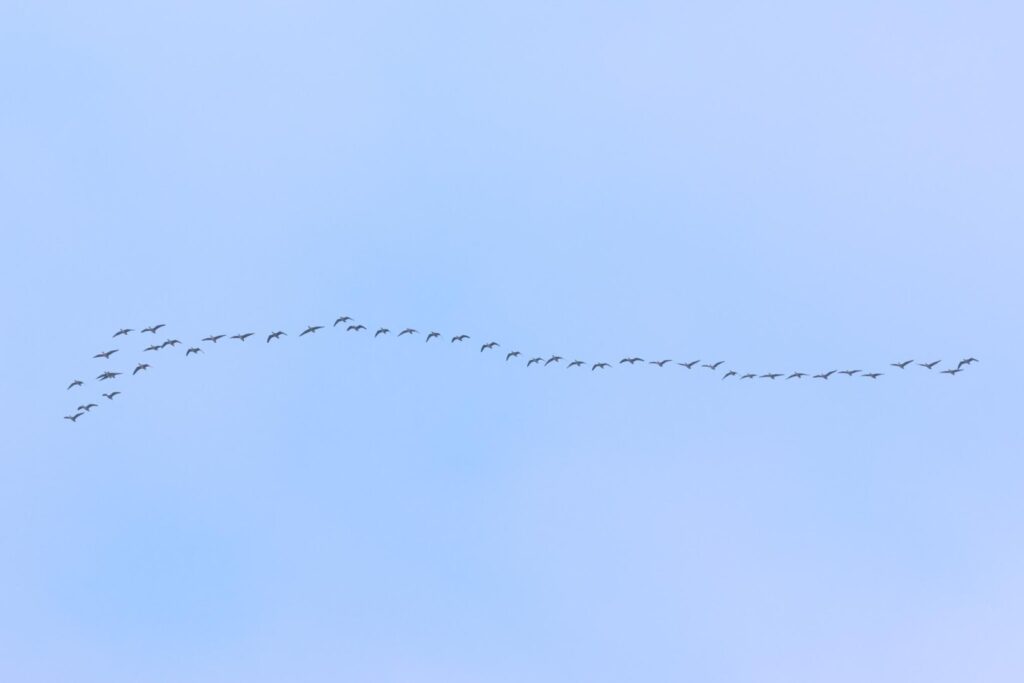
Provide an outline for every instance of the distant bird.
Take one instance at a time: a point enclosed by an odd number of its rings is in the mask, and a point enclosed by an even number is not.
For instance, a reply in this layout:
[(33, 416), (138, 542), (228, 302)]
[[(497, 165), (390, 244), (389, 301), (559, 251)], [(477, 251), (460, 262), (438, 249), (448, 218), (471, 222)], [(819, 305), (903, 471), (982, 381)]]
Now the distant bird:
[(624, 358), (619, 361), (619, 364), (628, 363), (631, 365), (633, 365), (638, 362), (643, 362), (643, 359), (638, 357), (627, 357), (629, 358)]
[(539, 363), (544, 360), (543, 358), (539, 357), (535, 357), (530, 359), (527, 363), (527, 367), (535, 363)]
[(139, 372), (150, 368), (150, 365), (146, 363), (139, 363), (132, 373), (133, 376)]
[(942, 371), (941, 370), (941, 374), (948, 374), (954, 377), (956, 373), (962, 372), (962, 368), (957, 368), (955, 369), (949, 369)]
[(255, 333), (250, 332), (248, 333), (237, 334), (231, 336), (231, 339), (237, 339), (243, 342), (249, 337)]
[(845, 374), (852, 377), (855, 374), (860, 372), (862, 371), (858, 369), (856, 370), (846, 370), (840, 371), (839, 375), (840, 374)]
[[(211, 335), (202, 339), (201, 341), (209, 341), (217, 344), (217, 341), (225, 336), (223, 333), (218, 335)], [(231, 338), (238, 338), (241, 336), (237, 335)]]
[(375, 338), (379, 335), (383, 334), (387, 335), (390, 331), (388, 328), (382, 327), (375, 332), (374, 336)]
[(186, 353), (186, 357), (192, 354), (197, 354), (203, 351), (202, 350), (202, 349), (198, 347), (191, 347), (187, 349)]
[(122, 393), (119, 391), (113, 391), (115, 392), (107, 393), (103, 393), (102, 395), (109, 400), (113, 400), (115, 396), (116, 396)]
[(80, 411), (89, 412), (93, 408), (99, 406), (93, 402), (88, 404), (77, 406), (77, 410)]
[(861, 376), (865, 378), (867, 378), (876, 379), (881, 376), (885, 374), (883, 373), (873, 372), (871, 373), (865, 373)]
[(739, 378), (742, 380), (747, 379), (751, 379), (756, 378), (756, 373), (748, 373), (743, 375)]
[(723, 375), (722, 380), (726, 379), (731, 376), (734, 376), (738, 374), (735, 370), (731, 370), (729, 371)]
[(681, 362), (677, 364), (680, 366), (685, 367), (692, 370), (692, 369), (696, 364), (700, 362), (699, 358), (698, 360), (695, 360), (688, 363), (683, 363)]
[(612, 366), (611, 365), (605, 362), (598, 362), (593, 365), (591, 369), (593, 371), (600, 368), (601, 369), (609, 368)]
[(143, 333), (147, 333), (147, 332), (155, 334), (158, 330), (165, 326), (165, 323), (156, 325), (144, 328), (140, 331)]
[(319, 330), (323, 328), (323, 326), (313, 325), (309, 325), (303, 332), (299, 334), (300, 337), (310, 333), (314, 333)]
[(432, 338), (436, 337), (440, 337), (441, 335), (439, 332), (433, 331), (428, 334), (426, 338), (426, 342), (429, 342)]
[(704, 364), (700, 367), (710, 368), (709, 369), (713, 370), (717, 370), (717, 369), (720, 365), (724, 363), (724, 361), (719, 361), (713, 364)]
[(788, 379), (796, 378), (800, 379), (806, 376), (806, 373), (798, 372), (794, 372), (785, 379), (789, 380)]
[(451, 342), (455, 342), (458, 341), (460, 342), (470, 338), (469, 335), (463, 334), (460, 335), (452, 337)]
[(413, 328), (404, 328), (398, 335), (399, 337), (404, 335), (407, 334), (415, 334), (419, 331)]
[(112, 336), (115, 338), (122, 335), (126, 335), (135, 330), (132, 328), (123, 328), (119, 330)]
[(585, 365), (585, 362), (581, 360), (574, 360), (574, 361), (567, 365), (567, 369), (572, 367), (581, 366)]
[(894, 367), (897, 367), (901, 369), (905, 369), (909, 364), (913, 362), (913, 359), (905, 361), (898, 363), (891, 363), (890, 365)]
[(144, 352), (153, 351), (159, 351), (162, 347), (159, 345), (150, 345), (144, 349)]
[(177, 345), (183, 343), (179, 340), (177, 339), (168, 339), (161, 345), (164, 346), (171, 346), (172, 348), (176, 346)]
[(959, 362), (957, 368), (960, 369), (964, 365), (970, 365), (975, 362), (979, 360), (973, 357), (969, 357), (964, 359)]
[(82, 416), (85, 412), (79, 412), (73, 415), (65, 416), (64, 417), (64, 418), (73, 422), (76, 422), (78, 418)]
[(118, 351), (118, 349), (114, 349), (107, 351), (98, 353), (93, 356), (93, 358), (98, 358), (109, 359), (109, 357)]
[(96, 377), (98, 380), (103, 381), (110, 379), (114, 379), (118, 376), (124, 373), (117, 372), (107, 371)]
[(365, 325), (360, 324), (356, 324), (358, 325), (350, 325), (347, 327), (347, 331), (358, 331), (366, 329)]
[(480, 351), (482, 352), (487, 349), (492, 349), (501, 345), (495, 341), (491, 341), (481, 346)]
[(337, 318), (332, 326), (336, 326), (340, 323), (346, 323), (350, 321), (352, 319), (348, 316), (344, 316), (344, 315)]
[(282, 336), (287, 336), (286, 332), (278, 330), (269, 334), (266, 341), (268, 343), (274, 339), (278, 339)]
[(84, 383), (80, 380), (76, 379), (68, 385), (67, 390), (69, 390), (74, 387), (78, 386), (82, 386)]
[(562, 357), (561, 356), (554, 355), (545, 361), (544, 365), (546, 366), (553, 362), (557, 363), (558, 362), (562, 361)]
[(663, 366), (672, 360), (670, 359), (665, 359), (667, 360), (655, 361), (651, 361), (648, 363), (652, 364), (657, 365), (660, 367), (665, 367)]
[(830, 372), (814, 375), (813, 378), (821, 378), (827, 380), (828, 380), (830, 376), (836, 372), (836, 370), (834, 370), (828, 371)]
[(783, 373), (767, 373), (763, 375), (761, 375), (761, 378), (767, 378), (773, 380), (774, 380), (783, 375)]
[(522, 354), (518, 351), (512, 351), (506, 354), (506, 361), (513, 357), (517, 357), (521, 355)]
[(930, 370), (936, 365), (942, 361), (938, 360), (930, 363), (918, 363), (918, 365), (926, 368)]

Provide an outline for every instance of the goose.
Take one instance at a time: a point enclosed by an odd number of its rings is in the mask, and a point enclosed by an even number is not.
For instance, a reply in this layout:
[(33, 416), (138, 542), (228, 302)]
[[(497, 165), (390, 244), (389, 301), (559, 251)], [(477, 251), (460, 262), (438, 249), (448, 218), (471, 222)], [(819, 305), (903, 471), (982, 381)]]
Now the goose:
[(685, 367), (690, 370), (698, 363), (700, 362), (699, 358), (698, 360), (695, 360), (688, 363), (683, 363), (681, 362), (677, 364), (680, 366)]
[(890, 365), (901, 369), (905, 369), (909, 364), (913, 362), (913, 359), (897, 363), (891, 363)]
[(876, 379), (884, 374), (884, 373), (873, 372), (871, 373), (865, 373), (861, 376), (865, 378)]
[(650, 361), (649, 364), (652, 364), (657, 365), (660, 367), (665, 367), (663, 366), (672, 360), (670, 359), (665, 359), (667, 360), (655, 361)]
[(407, 334), (415, 334), (419, 331), (413, 328), (404, 328), (398, 335), (399, 337), (404, 335)]
[(955, 369), (949, 369), (941, 371), (941, 374), (948, 374), (954, 377), (956, 373), (962, 372), (962, 368), (957, 368)]
[(358, 325), (350, 325), (347, 327), (347, 331), (357, 331), (364, 330), (367, 328), (365, 326), (361, 324), (356, 324)]
[[(217, 341), (225, 336), (223, 333), (218, 335), (211, 335), (202, 339), (201, 341), (207, 341), (217, 343)], [(239, 335), (237, 335), (231, 338), (239, 338)]]
[(724, 363), (724, 361), (719, 361), (712, 364), (704, 364), (700, 367), (704, 367), (713, 370), (717, 370), (717, 369), (720, 365)]
[(339, 316), (334, 322), (333, 326), (335, 326), (335, 327), (340, 323), (346, 323), (348, 322), (352, 319), (348, 316), (342, 315), (344, 316)]
[(67, 390), (69, 390), (77, 386), (82, 386), (84, 383), (80, 380), (77, 379), (73, 381), (68, 385)]
[(786, 378), (788, 380), (794, 378), (800, 379), (806, 376), (806, 373), (798, 372), (794, 372)]
[(501, 345), (495, 341), (491, 341), (481, 346), (480, 351), (482, 352), (487, 349), (492, 349)]
[(597, 369), (602, 369), (609, 368), (612, 366), (608, 363), (604, 362), (598, 362), (593, 365), (591, 369), (593, 371)]
[(118, 351), (118, 349), (114, 349), (107, 351), (98, 353), (93, 356), (93, 358), (98, 358), (109, 359), (109, 357)]
[(132, 328), (122, 328), (116, 332), (113, 336), (115, 338), (119, 336), (126, 335), (135, 330)]
[(387, 335), (390, 331), (388, 328), (382, 327), (375, 332), (374, 336), (375, 338), (380, 335), (383, 334)]
[(839, 372), (839, 374), (844, 374), (851, 377), (855, 374), (860, 372), (862, 371), (858, 369), (856, 370), (844, 370)]
[(722, 380), (726, 379), (731, 376), (734, 376), (738, 374), (735, 370), (731, 370), (729, 371), (723, 375)]
[(122, 392), (118, 391), (113, 391), (115, 392), (107, 393), (103, 393), (102, 395), (109, 400), (113, 400), (115, 396), (119, 395)]
[(969, 357), (962, 360), (958, 363), (958, 369), (965, 365), (970, 365), (975, 362), (979, 360), (973, 357)]
[(91, 403), (78, 406), (77, 409), (79, 411), (89, 412), (93, 408), (99, 406), (94, 403)]
[(155, 334), (158, 330), (165, 326), (165, 323), (156, 325), (144, 328), (140, 331), (143, 333), (151, 333)]
[(426, 338), (426, 342), (429, 342), (431, 339), (436, 337), (440, 337), (441, 335), (440, 333), (435, 331), (431, 331), (427, 336)]
[(175, 338), (176, 339), (169, 339), (164, 342), (161, 346), (171, 346), (172, 348), (177, 345), (182, 343), (181, 341)]
[(518, 351), (512, 351), (506, 354), (506, 361), (507, 361), (513, 357), (517, 357), (521, 355), (522, 354)]
[(249, 337), (255, 333), (249, 332), (247, 333), (237, 334), (231, 336), (231, 339), (237, 339), (243, 342)]
[(585, 364), (585, 362), (581, 360), (574, 360), (574, 361), (570, 363), (567, 365), (567, 369), (569, 368), (586, 365)]
[(162, 347), (159, 345), (150, 345), (144, 349), (144, 352), (155, 351), (159, 351)]
[(743, 375), (739, 378), (742, 380), (747, 379), (751, 379), (756, 378), (756, 373), (748, 373)]
[(930, 370), (936, 365), (942, 361), (938, 360), (930, 363), (918, 363), (919, 366), (924, 367)]
[(186, 352), (186, 357), (192, 354), (197, 354), (203, 351), (202, 350), (202, 349), (198, 347), (189, 347)]
[(78, 418), (85, 414), (84, 412), (79, 412), (73, 415), (65, 416), (64, 415), (64, 419), (69, 420), (73, 422), (76, 422)]
[(782, 373), (767, 373), (762, 375), (761, 374), (761, 378), (767, 378), (773, 380), (777, 379), (777, 378), (782, 376)]
[(539, 363), (544, 360), (543, 358), (539, 357), (535, 357), (530, 359), (527, 363), (527, 367), (535, 363)]
[(309, 325), (304, 331), (299, 334), (300, 337), (309, 334), (314, 333), (319, 330), (323, 328), (323, 326), (315, 325)]
[(132, 373), (133, 376), (139, 372), (149, 369), (150, 365), (146, 363), (139, 363)]
[(266, 341), (268, 344), (271, 340), (278, 339), (282, 336), (287, 336), (287, 333), (281, 330), (270, 333), (267, 338)]
[(123, 373), (118, 372), (106, 371), (97, 377), (98, 380), (103, 381), (110, 379), (116, 379), (116, 377)]
[(828, 380), (830, 376), (836, 372), (836, 370), (834, 370), (828, 371), (830, 372), (814, 375), (814, 378), (821, 378), (825, 380)]
[(452, 337), (451, 342), (455, 342), (458, 341), (460, 342), (470, 338), (470, 336), (465, 334), (461, 334), (456, 336)]
[(643, 359), (638, 357), (627, 357), (629, 358), (624, 358), (619, 361), (619, 364), (628, 363), (631, 365), (633, 365), (638, 362), (643, 362)]
[(547, 359), (544, 364), (546, 366), (553, 362), (557, 363), (561, 361), (562, 357), (560, 356), (554, 355)]

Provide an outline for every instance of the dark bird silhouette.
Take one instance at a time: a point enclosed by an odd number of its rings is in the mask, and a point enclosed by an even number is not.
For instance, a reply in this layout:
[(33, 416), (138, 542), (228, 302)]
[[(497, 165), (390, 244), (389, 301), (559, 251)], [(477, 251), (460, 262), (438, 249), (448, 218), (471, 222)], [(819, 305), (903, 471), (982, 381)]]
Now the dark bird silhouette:
[(539, 357), (535, 357), (530, 359), (529, 359), (527, 363), (527, 367), (535, 363), (539, 363), (544, 360), (543, 358)]
[(146, 363), (139, 363), (132, 373), (133, 376), (139, 372), (149, 369), (150, 365)]
[(796, 378), (800, 379), (806, 376), (806, 373), (798, 372), (794, 372), (785, 379), (789, 380), (788, 379)]
[(150, 345), (144, 349), (144, 352), (153, 351), (159, 351), (162, 347), (159, 345)]
[(398, 335), (399, 337), (404, 335), (407, 334), (415, 334), (419, 331), (413, 328), (404, 328)]
[[(223, 333), (218, 335), (211, 335), (202, 339), (201, 341), (207, 341), (217, 343), (217, 341), (225, 336)], [(238, 338), (241, 336), (236, 334), (233, 338)]]
[(973, 357), (969, 357), (961, 360), (958, 364), (957, 368), (959, 369), (966, 365), (970, 365), (975, 362), (979, 360)]
[(122, 393), (119, 391), (113, 391), (115, 392), (107, 393), (103, 393), (102, 395), (109, 400), (113, 400), (113, 398)]
[(501, 345), (494, 341), (482, 345), (480, 349), (481, 353), (482, 352), (487, 349), (492, 349)]
[(763, 375), (761, 375), (761, 378), (767, 378), (771, 380), (774, 380), (782, 376), (782, 373), (767, 373)]
[(600, 368), (600, 369), (604, 369), (612, 367), (611, 366), (611, 365), (605, 362), (598, 362), (593, 365), (591, 369), (593, 371)]
[(628, 363), (631, 365), (633, 365), (638, 362), (643, 362), (643, 359), (638, 357), (630, 357), (628, 358), (624, 358), (620, 360), (619, 364)]
[(918, 363), (918, 365), (926, 368), (930, 370), (939, 363), (942, 361), (938, 360), (930, 363)]
[(93, 402), (88, 404), (77, 406), (77, 410), (80, 411), (89, 412), (93, 408), (99, 406)]
[(517, 357), (521, 355), (522, 354), (518, 351), (512, 351), (506, 354), (506, 361), (513, 357)]
[(286, 332), (278, 330), (269, 334), (266, 341), (268, 343), (274, 339), (278, 339), (282, 336), (287, 336)]
[(948, 374), (954, 377), (956, 373), (962, 372), (962, 368), (957, 368), (955, 369), (949, 369), (941, 371), (941, 374)]
[(342, 315), (344, 316), (342, 316), (338, 317), (334, 322), (333, 326), (337, 326), (340, 323), (346, 323), (350, 321), (351, 317)]
[(451, 342), (455, 342), (458, 341), (460, 342), (470, 338), (470, 336), (465, 334), (460, 334), (462, 335), (454, 336), (451, 340)]
[(82, 386), (84, 383), (80, 380), (76, 379), (69, 384), (67, 388), (69, 390), (77, 386)]
[(116, 332), (113, 336), (115, 338), (119, 336), (126, 335), (135, 330), (132, 328), (122, 328)]
[(246, 333), (238, 334), (231, 336), (231, 339), (237, 339), (243, 342), (249, 337), (255, 333), (250, 332)]
[(299, 335), (300, 337), (310, 333), (314, 333), (319, 330), (323, 328), (323, 326), (314, 325), (310, 325)]
[(168, 339), (160, 346), (171, 346), (172, 348), (176, 346), (177, 345), (182, 343), (180, 340), (176, 339)]
[(554, 355), (545, 361), (544, 365), (546, 366), (553, 362), (557, 363), (558, 362), (562, 361), (562, 357), (561, 356)]
[(74, 422), (84, 414), (86, 414), (83, 412), (79, 412), (73, 415), (65, 416), (64, 415), (64, 419)]
[(709, 369), (713, 370), (717, 370), (717, 369), (720, 365), (724, 363), (724, 361), (719, 361), (713, 364), (704, 364), (700, 367), (710, 368)]
[(652, 364), (657, 365), (660, 367), (665, 367), (663, 366), (672, 360), (670, 359), (665, 359), (667, 360), (655, 361), (651, 361), (648, 363)]
[(891, 363), (890, 366), (897, 367), (901, 369), (905, 369), (909, 364), (913, 362), (913, 359), (897, 363)]
[(845, 374), (852, 377), (855, 374), (860, 372), (862, 371), (858, 369), (856, 370), (848, 370), (840, 371), (839, 375), (840, 374)]
[(385, 334), (387, 334), (391, 331), (387, 328), (382, 327), (377, 330), (374, 335), (375, 339), (378, 335)]
[(742, 375), (740, 378), (741, 380), (750, 379), (756, 378), (756, 373), (749, 373)]
[(731, 376), (734, 376), (738, 374), (735, 370), (731, 370), (729, 371), (723, 375), (722, 380), (723, 380)]
[(818, 374), (813, 376), (813, 378), (821, 378), (825, 380), (828, 380), (830, 376), (836, 372), (836, 370), (831, 370), (830, 372)]
[(683, 363), (681, 362), (677, 364), (680, 366), (685, 367), (688, 369), (692, 370), (692, 369), (696, 364), (700, 362), (699, 358), (698, 360), (695, 360), (688, 363)]
[(202, 350), (202, 349), (198, 347), (191, 347), (187, 349), (186, 353), (186, 357), (192, 354), (197, 354), (203, 351)]
[(426, 342), (429, 342), (432, 338), (436, 337), (440, 337), (441, 335), (439, 332), (433, 331), (428, 334), (426, 338)]
[(97, 377), (98, 380), (103, 381), (110, 379), (116, 379), (116, 377), (123, 373), (118, 372), (106, 371)]
[(144, 328), (140, 331), (143, 333), (147, 333), (147, 332), (155, 334), (158, 330), (165, 326), (165, 323), (156, 325)]
[(585, 362), (581, 360), (574, 360), (574, 361), (567, 365), (567, 369), (570, 368), (578, 366), (582, 366), (586, 363)]
[(870, 373), (865, 373), (861, 376), (865, 378), (876, 379), (881, 376), (885, 374), (883, 373), (874, 372)]
[(347, 327), (347, 331), (358, 331), (366, 329), (365, 325), (360, 324), (356, 324), (358, 325), (350, 325)]
[(93, 358), (98, 358), (109, 359), (109, 357), (118, 351), (118, 349), (114, 349), (107, 351), (98, 353), (93, 356)]

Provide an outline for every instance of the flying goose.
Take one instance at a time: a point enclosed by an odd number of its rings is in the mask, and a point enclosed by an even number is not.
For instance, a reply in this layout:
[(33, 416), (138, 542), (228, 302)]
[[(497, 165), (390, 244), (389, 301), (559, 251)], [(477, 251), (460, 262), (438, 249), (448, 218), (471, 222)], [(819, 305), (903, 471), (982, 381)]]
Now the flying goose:
[(629, 363), (631, 366), (638, 362), (643, 362), (643, 359), (638, 357), (628, 357), (620, 360), (618, 364)]
[(162, 347), (159, 345), (150, 345), (144, 349), (144, 352), (155, 351), (159, 351)]
[(407, 334), (414, 334), (418, 333), (418, 330), (413, 328), (404, 328), (398, 335), (399, 337), (404, 335)]
[(133, 376), (139, 372), (150, 368), (150, 365), (146, 363), (139, 363), (132, 373)]
[(942, 374), (948, 374), (954, 377), (956, 373), (962, 372), (962, 368), (957, 368), (955, 369), (949, 369), (941, 371)]
[(481, 346), (480, 351), (482, 352), (487, 349), (492, 349), (501, 345), (495, 341), (491, 341)]
[(685, 367), (688, 369), (692, 370), (692, 369), (696, 364), (700, 362), (699, 358), (698, 360), (695, 360), (688, 363), (683, 363), (681, 362), (677, 364), (680, 366)]
[(717, 369), (720, 365), (724, 363), (724, 361), (718, 361), (718, 362), (711, 364), (704, 364), (700, 367), (710, 368), (709, 369), (713, 370), (717, 370)]
[(80, 380), (77, 379), (73, 381), (68, 385), (67, 390), (69, 390), (77, 386), (82, 386), (84, 383)]
[(828, 380), (830, 376), (836, 372), (836, 370), (834, 370), (828, 371), (830, 372), (814, 375), (813, 378), (821, 378), (827, 380)]
[(460, 342), (470, 338), (470, 336), (465, 334), (460, 334), (460, 335), (452, 337), (451, 342), (455, 342), (458, 341)]
[(512, 351), (506, 354), (506, 361), (513, 357), (517, 357), (521, 355), (520, 351)]
[(774, 380), (783, 375), (783, 373), (767, 373), (760, 376), (762, 378), (767, 378), (773, 380)]
[(969, 357), (961, 360), (958, 364), (958, 369), (965, 365), (970, 365), (975, 362), (979, 360), (973, 357)]
[(237, 334), (231, 336), (231, 339), (237, 339), (243, 342), (249, 337), (255, 333), (249, 332), (247, 333)]
[(287, 336), (287, 333), (281, 330), (270, 333), (267, 338), (266, 341), (268, 344), (271, 340), (278, 339), (282, 336)]
[(913, 362), (913, 359), (897, 363), (891, 363), (890, 366), (897, 367), (901, 369), (905, 369), (909, 364)]
[(181, 341), (175, 338), (176, 339), (169, 339), (164, 342), (161, 346), (171, 346), (172, 348), (177, 345), (182, 343)]
[(440, 337), (441, 335), (440, 333), (435, 331), (431, 331), (427, 336), (426, 338), (426, 342), (429, 342), (432, 338), (436, 337)]
[(539, 357), (535, 357), (530, 359), (529, 359), (527, 363), (527, 367), (535, 363), (539, 363), (544, 360), (543, 358)]
[(348, 316), (343, 315), (337, 318), (332, 326), (336, 326), (340, 323), (346, 323), (348, 322), (352, 319)]
[(723, 375), (722, 380), (726, 379), (731, 376), (734, 376), (738, 374), (735, 370), (731, 370), (729, 371)]
[(147, 332), (155, 334), (158, 330), (165, 326), (165, 323), (156, 325), (144, 328), (140, 331), (143, 333), (147, 333)]
[(926, 368), (930, 370), (936, 365), (942, 361), (938, 360), (930, 363), (918, 363), (918, 365)]
[(122, 335), (126, 335), (135, 330), (132, 328), (123, 328), (119, 330), (112, 336), (115, 338)]
[(570, 363), (567, 365), (567, 369), (572, 367), (581, 366), (585, 365), (585, 362), (581, 360), (574, 360), (574, 361)]
[(118, 372), (107, 371), (96, 377), (98, 380), (103, 381), (109, 379), (114, 379), (122, 373)]
[(192, 354), (197, 354), (203, 351), (202, 350), (202, 349), (198, 347), (189, 347), (186, 352), (186, 357)]
[(314, 333), (318, 330), (323, 328), (323, 326), (315, 325), (309, 325), (304, 331), (299, 334), (300, 337), (310, 333)]
[(375, 338), (379, 335), (383, 334), (387, 335), (390, 331), (389, 328), (381, 327), (375, 332), (374, 336)]
[(660, 367), (665, 367), (663, 366), (672, 360), (670, 359), (664, 359), (666, 360), (656, 361), (650, 361), (649, 364), (652, 364), (657, 365)]
[(115, 396), (119, 395), (122, 392), (118, 391), (113, 391), (115, 392), (107, 393), (103, 393), (102, 395), (109, 400), (113, 400)]
[(593, 371), (600, 368), (601, 369), (609, 368), (612, 366), (608, 363), (604, 362), (598, 362), (593, 365), (591, 369)]
[(867, 378), (876, 379), (884, 374), (884, 373), (873, 372), (871, 373), (865, 373), (861, 375), (862, 377)]
[(114, 349), (107, 351), (98, 353), (93, 356), (93, 358), (98, 358), (109, 359), (109, 357), (118, 351), (118, 349)]
[[(217, 344), (217, 341), (225, 336), (223, 333), (218, 335), (211, 335), (202, 339), (201, 341), (209, 341)], [(236, 336), (231, 338), (237, 338), (240, 336), (236, 334)]]
[(806, 373), (798, 372), (794, 372), (786, 378), (788, 380), (794, 378), (800, 379), (806, 376)]
[(64, 415), (64, 419), (74, 422), (85, 413), (83, 412), (79, 412), (73, 415), (65, 416)]
[(358, 331), (366, 329), (365, 325), (360, 324), (356, 324), (358, 325), (350, 325), (347, 327), (347, 331)]
[(756, 373), (748, 373), (743, 375), (739, 378), (742, 380), (747, 379), (752, 379), (756, 378)]
[(548, 359), (544, 362), (545, 367), (551, 363), (554, 362), (556, 363), (561, 361), (563, 357), (555, 355), (553, 355)]
[(76, 410), (80, 411), (89, 412), (93, 408), (99, 406), (94, 403), (88, 403), (90, 404), (79, 405)]

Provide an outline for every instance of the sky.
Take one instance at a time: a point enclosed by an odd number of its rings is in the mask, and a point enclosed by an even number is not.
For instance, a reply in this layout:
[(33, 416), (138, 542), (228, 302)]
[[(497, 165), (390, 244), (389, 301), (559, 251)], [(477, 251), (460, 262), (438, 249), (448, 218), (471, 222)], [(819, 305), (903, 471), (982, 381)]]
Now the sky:
[[(19, 682), (408, 681), (1020, 681), (1024, 675), (1024, 430), (1020, 416), (1024, 153), (1020, 3), (320, 2), (9, 2), (0, 5), (0, 279), (5, 367), (0, 435), (0, 679)], [(720, 372), (816, 372), (851, 368), (886, 373), (878, 379), (724, 381)], [(340, 314), (393, 333), (376, 338), (330, 326)], [(543, 369), (503, 357), (511, 350), (567, 359)], [(248, 342), (200, 343), (202, 336), (251, 332)], [(614, 364), (605, 372), (564, 367), (569, 358)], [(617, 363), (632, 356), (674, 360), (663, 368)], [(938, 373), (968, 355), (980, 361), (955, 377)], [(61, 419), (89, 400), (102, 404), (75, 423)], [(888, 364), (909, 359), (942, 362), (932, 371)], [(113, 332), (165, 322), (158, 336)], [(725, 361), (718, 373), (674, 363)], [(106, 369), (127, 373), (106, 383), (93, 378)], [(142, 352), (169, 337), (183, 346)]]

